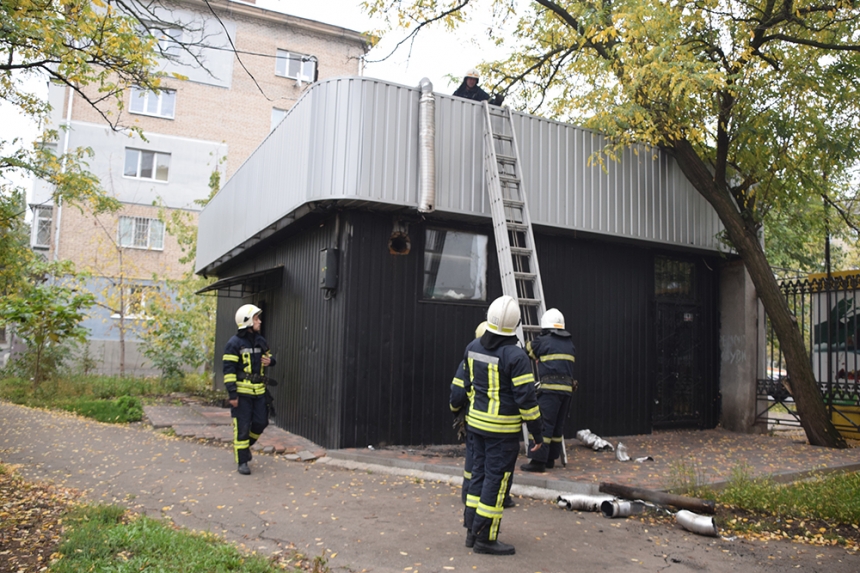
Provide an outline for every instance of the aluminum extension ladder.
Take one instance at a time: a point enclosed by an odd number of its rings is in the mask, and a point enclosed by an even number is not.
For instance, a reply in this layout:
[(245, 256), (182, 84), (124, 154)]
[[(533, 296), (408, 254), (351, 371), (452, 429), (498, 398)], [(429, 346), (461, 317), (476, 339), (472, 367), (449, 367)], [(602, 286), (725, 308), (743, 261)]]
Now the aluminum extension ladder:
[(485, 101), (483, 105), (485, 113), (484, 144), (484, 166), (490, 201), (503, 293), (517, 299), (521, 310), (521, 324), (517, 332), (518, 337), (524, 345), (540, 333), (540, 318), (546, 309), (532, 227), (525, 198), (521, 173), (519, 153), (510, 109), (491, 106)]
[[(532, 340), (540, 333), (540, 319), (546, 308), (531, 222), (526, 201), (520, 165), (520, 157), (510, 108), (491, 107), (485, 100), (483, 104), (485, 113), (484, 142), (484, 166), (490, 201), (503, 293), (517, 299), (521, 312), (521, 322), (517, 330), (517, 336), (522, 344)], [(567, 455), (565, 443), (562, 437), (562, 465), (567, 466)], [(524, 446), (528, 446), (527, 426), (523, 424)]]

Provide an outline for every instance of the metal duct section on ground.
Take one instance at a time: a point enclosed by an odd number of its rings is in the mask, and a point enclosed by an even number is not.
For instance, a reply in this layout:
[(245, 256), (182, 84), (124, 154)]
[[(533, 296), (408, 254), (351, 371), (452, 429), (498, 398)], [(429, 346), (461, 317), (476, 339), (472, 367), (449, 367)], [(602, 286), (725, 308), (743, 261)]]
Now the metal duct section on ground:
[(559, 496), (557, 502), (558, 506), (565, 509), (572, 510), (587, 511), (596, 512), (601, 510), (601, 504), (604, 502), (610, 502), (614, 500), (614, 496), (602, 495), (572, 494)]
[(689, 531), (702, 535), (717, 537), (719, 533), (713, 517), (701, 515), (685, 510), (679, 510), (676, 515), (676, 521), (683, 527)]
[(418, 164), (419, 176), (419, 195), (418, 210), (423, 213), (434, 212), (436, 200), (435, 137), (435, 98), (433, 94), (433, 85), (427, 77), (421, 79), (419, 86), (421, 91), (419, 102), (419, 160)]

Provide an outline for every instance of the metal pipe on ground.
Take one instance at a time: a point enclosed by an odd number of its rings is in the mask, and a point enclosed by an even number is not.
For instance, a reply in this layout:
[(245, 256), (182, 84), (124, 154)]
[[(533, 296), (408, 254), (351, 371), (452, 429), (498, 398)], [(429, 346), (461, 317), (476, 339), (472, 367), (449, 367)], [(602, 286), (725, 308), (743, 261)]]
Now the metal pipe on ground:
[(701, 515), (685, 510), (681, 510), (676, 513), (676, 521), (687, 530), (701, 535), (717, 537), (719, 533), (713, 517)]
[(606, 495), (572, 494), (558, 496), (557, 502), (558, 506), (565, 509), (572, 510), (587, 511), (596, 512), (601, 510), (601, 504), (605, 502), (614, 500), (614, 497)]
[(620, 500), (602, 501), (600, 508), (604, 516), (613, 518), (618, 517), (626, 517), (635, 514), (643, 513), (645, 505), (640, 502)]
[(626, 499), (637, 499), (652, 502), (661, 505), (674, 507), (711, 515), (715, 514), (715, 505), (714, 501), (676, 495), (663, 492), (632, 487), (606, 482), (602, 482), (599, 487), (600, 492)]

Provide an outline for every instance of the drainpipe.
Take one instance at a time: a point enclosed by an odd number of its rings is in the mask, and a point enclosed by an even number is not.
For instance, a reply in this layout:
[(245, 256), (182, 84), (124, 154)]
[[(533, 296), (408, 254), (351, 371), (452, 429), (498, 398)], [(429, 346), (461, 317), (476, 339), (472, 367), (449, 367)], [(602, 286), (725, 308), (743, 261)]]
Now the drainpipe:
[(435, 207), (435, 196), (436, 192), (435, 179), (435, 98), (432, 91), (434, 87), (427, 77), (421, 79), (419, 86), (421, 90), (419, 103), (419, 196), (418, 211), (424, 213), (434, 212)]
[[(68, 152), (71, 128), (72, 105), (74, 92), (70, 86), (67, 91), (69, 91), (65, 121), (65, 135), (62, 154), (64, 158), (61, 170), (65, 172), (65, 156)], [(56, 203), (56, 213), (53, 260), (57, 262), (58, 258), (60, 236), (62, 209), (62, 199), (58, 196)]]

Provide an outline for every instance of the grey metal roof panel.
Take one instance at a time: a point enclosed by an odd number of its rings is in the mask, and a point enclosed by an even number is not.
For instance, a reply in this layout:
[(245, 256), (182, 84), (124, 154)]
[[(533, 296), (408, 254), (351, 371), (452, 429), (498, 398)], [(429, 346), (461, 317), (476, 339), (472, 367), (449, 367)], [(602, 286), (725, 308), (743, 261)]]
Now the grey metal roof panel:
[[(311, 86), (283, 120), (203, 210), (199, 221), (197, 271), (215, 268), (274, 230), (283, 227), (315, 201), (332, 201), (416, 209), (418, 204), (418, 89), (361, 76), (330, 79)], [(632, 147), (619, 162), (607, 161), (602, 169), (589, 159), (607, 143), (602, 135), (578, 127), (517, 112), (513, 117), (521, 155), (524, 186), (534, 224), (716, 251), (722, 249), (716, 235), (722, 227), (714, 211), (685, 178), (671, 157), (659, 150)], [(436, 93), (436, 212), (462, 216), (490, 217), (482, 164), (483, 142), (483, 113), (481, 104)]]

